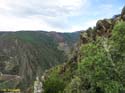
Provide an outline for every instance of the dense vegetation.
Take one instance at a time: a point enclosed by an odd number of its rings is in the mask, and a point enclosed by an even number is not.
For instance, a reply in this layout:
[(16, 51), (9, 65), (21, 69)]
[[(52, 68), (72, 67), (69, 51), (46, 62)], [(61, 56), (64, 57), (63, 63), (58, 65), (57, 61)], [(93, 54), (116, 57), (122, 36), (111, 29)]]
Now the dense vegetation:
[(94, 29), (88, 28), (87, 32), (83, 32), (81, 35), (81, 40), (78, 51), (75, 56), (74, 59), (76, 61), (71, 60), (66, 64), (54, 68), (49, 72), (46, 74), (47, 78), (44, 83), (44, 85), (45, 93), (56, 93), (106, 93), (125, 93), (125, 42), (125, 23), (123, 19), (122, 20), (121, 15), (117, 18), (117, 21), (116, 18), (106, 20), (98, 21), (97, 25)]
[(81, 50), (84, 54), (84, 57), (79, 64), (78, 69), (80, 76), (81, 81), (82, 79), (81, 87), (82, 87), (81, 91), (85, 91), (87, 93), (123, 93), (123, 90), (125, 93), (125, 87), (124, 78), (125, 80), (124, 74), (125, 64), (124, 55), (125, 51), (124, 51), (125, 46), (123, 42), (124, 40), (125, 42), (125, 23), (123, 22), (119, 23), (114, 27), (114, 28), (112, 32), (112, 37), (108, 39), (108, 40), (104, 37), (99, 38), (96, 42), (94, 42), (84, 45)]

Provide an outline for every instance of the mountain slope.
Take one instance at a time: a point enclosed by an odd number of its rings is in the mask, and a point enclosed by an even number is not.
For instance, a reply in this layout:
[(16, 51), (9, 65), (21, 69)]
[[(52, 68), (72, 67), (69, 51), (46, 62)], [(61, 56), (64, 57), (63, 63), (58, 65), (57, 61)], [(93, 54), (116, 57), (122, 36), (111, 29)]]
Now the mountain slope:
[[(30, 86), (33, 82), (35, 80), (36, 76), (40, 76), (46, 70), (56, 65), (64, 63), (67, 59), (67, 57), (65, 51), (65, 47), (66, 47), (70, 48), (66, 51), (70, 51), (71, 45), (72, 45), (73, 47), (76, 42), (72, 42), (72, 40), (77, 41), (78, 39), (78, 34), (75, 35), (73, 34), (75, 33), (70, 33), (74, 35), (73, 36), (71, 34), (71, 37), (67, 36), (64, 36), (68, 34), (69, 33), (62, 34), (64, 33), (59, 33), (53, 32), (56, 33), (52, 35), (52, 32), (36, 31), (38, 32), (32, 31), (21, 31), (17, 32), (1, 32), (0, 35), (0, 70), (2, 73), (1, 78), (6, 76), (11, 76), (15, 78), (14, 75), (19, 75), (17, 76), (21, 78), (19, 80), (20, 82), (15, 84), (18, 84), (10, 87), (17, 87), (25, 89)], [(9, 83), (7, 79), (5, 80), (1, 80), (0, 88), (2, 88), (2, 85), (5, 83), (3, 82), (7, 82), (6, 85)], [(60, 43), (62, 43), (67, 46), (63, 47), (63, 46), (59, 48)], [(61, 36), (62, 40), (63, 41), (57, 41)], [(55, 37), (55, 35), (58, 35), (58, 37)], [(71, 43), (69, 46), (70, 41), (71, 39)], [(68, 37), (69, 39), (67, 40)], [(8, 86), (7, 87), (8, 89)]]

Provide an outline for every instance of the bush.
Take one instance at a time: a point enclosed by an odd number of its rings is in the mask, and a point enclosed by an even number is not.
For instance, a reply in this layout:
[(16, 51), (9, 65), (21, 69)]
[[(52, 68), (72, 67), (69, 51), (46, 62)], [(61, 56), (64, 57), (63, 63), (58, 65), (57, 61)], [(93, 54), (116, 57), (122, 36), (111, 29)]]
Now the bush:
[(54, 70), (52, 71), (47, 79), (46, 81), (45, 79), (44, 86), (44, 92), (47, 93), (58, 93), (64, 90), (65, 84), (63, 81), (64, 80), (60, 77), (58, 71), (60, 70), (58, 68), (54, 68), (56, 69), (52, 69)]

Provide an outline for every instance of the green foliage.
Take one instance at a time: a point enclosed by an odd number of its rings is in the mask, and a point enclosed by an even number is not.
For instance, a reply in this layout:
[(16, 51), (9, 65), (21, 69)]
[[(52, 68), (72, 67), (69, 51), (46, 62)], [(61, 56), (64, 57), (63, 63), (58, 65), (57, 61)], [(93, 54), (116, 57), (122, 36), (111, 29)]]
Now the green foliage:
[[(77, 66), (77, 64), (67, 64), (69, 65), (66, 70), (63, 74), (63, 76), (62, 77), (59, 73), (61, 70), (61, 65), (58, 70), (53, 70), (55, 71), (51, 73), (49, 78), (46, 84), (48, 85), (47, 88), (51, 88), (55, 91), (56, 89), (59, 90), (54, 93), (59, 93), (59, 91), (66, 93), (125, 93), (125, 42), (125, 22), (119, 22), (119, 23), (115, 25), (112, 31), (112, 35), (110, 38), (102, 37), (97, 37), (96, 41), (92, 41), (89, 43), (80, 46), (80, 62), (78, 62), (78, 67), (74, 69), (74, 65)], [(64, 84), (63, 88), (60, 88), (61, 84), (63, 85)], [(77, 75), (76, 73), (77, 71)], [(73, 79), (72, 77), (73, 75)]]
[(87, 92), (88, 93), (121, 93), (124, 91), (125, 87), (124, 79), (125, 79), (124, 75), (125, 71), (125, 59), (124, 61), (125, 55), (124, 57), (125, 51), (125, 47), (124, 43), (125, 39), (125, 23), (124, 22), (118, 23), (114, 28), (112, 34), (113, 32), (113, 34), (110, 40), (107, 41), (107, 39), (101, 37), (95, 42), (90, 43), (85, 45), (82, 47), (81, 48), (82, 53), (83, 51), (84, 57), (79, 64), (78, 69), (78, 70), (80, 74), (80, 78), (81, 78), (83, 82), (82, 83), (83, 90), (86, 90)]
[(53, 76), (49, 78), (45, 83), (45, 93), (58, 93), (58, 92), (63, 90), (65, 85), (64, 84), (63, 82), (60, 78), (56, 76)]
[(64, 91), (66, 93), (81, 93), (81, 90), (80, 92), (81, 88), (81, 82), (82, 82), (80, 78), (77, 76), (76, 75), (66, 87)]
[(45, 93), (58, 93), (62, 91), (63, 91), (63, 90), (65, 86), (65, 82), (63, 82), (63, 80), (59, 75), (59, 67), (58, 67), (54, 69), (51, 73), (47, 79), (44, 83), (44, 89)]
[[(117, 24), (116, 25), (113, 30), (111, 39), (112, 43), (113, 47), (112, 45), (112, 50), (110, 51), (114, 54), (112, 54), (114, 57), (114, 61), (120, 61), (121, 60), (122, 61), (125, 59), (121, 59), (125, 57), (125, 42), (124, 44), (125, 40), (125, 22), (120, 22)], [(116, 60), (117, 59), (118, 59), (120, 60)]]
[(84, 46), (83, 46), (82, 50), (84, 51), (84, 59), (82, 59), (79, 65), (79, 69), (78, 69), (81, 76), (80, 76), (83, 81), (84, 81), (83, 83), (83, 87), (85, 87), (84, 89), (89, 92), (92, 93), (98, 93), (103, 91), (105, 90), (102, 88), (106, 88), (101, 84), (108, 83), (104, 81), (106, 81), (110, 80), (110, 77), (109, 76), (111, 71), (110, 70), (111, 64), (110, 66), (110, 61), (107, 56), (103, 47), (100, 42), (100, 45), (99, 42), (97, 43), (90, 43)]
[(112, 58), (116, 65), (116, 69), (118, 70), (118, 74), (120, 78), (120, 80), (125, 88), (125, 73), (124, 75), (125, 71), (125, 42), (124, 44), (125, 40), (125, 22), (120, 22), (114, 27), (113, 31), (112, 35), (113, 33), (111, 40), (113, 45), (111, 50), (112, 56)]
[[(92, 41), (89, 43), (85, 44), (80, 47), (80, 62), (78, 62), (78, 67), (74, 69), (74, 65), (77, 66), (77, 64), (67, 64), (69, 65), (66, 70), (67, 71), (63, 72), (63, 76), (62, 77), (59, 73), (61, 70), (61, 66), (57, 69), (51, 72), (49, 79), (48, 79), (45, 84), (48, 86), (44, 86), (49, 89), (53, 88), (51, 89), (57, 92), (53, 92), (54, 93), (58, 93), (63, 91), (65, 93), (124, 93), (125, 91), (125, 42), (125, 22), (118, 22), (120, 23), (116, 24), (112, 31), (112, 35), (110, 38), (102, 37), (97, 37), (96, 41)], [(61, 88), (61, 85), (64, 85), (63, 88)], [(45, 92), (48, 93), (50, 92)], [(77, 71), (77, 75), (76, 73)], [(73, 79), (72, 77), (73, 75)]]
[(64, 65), (59, 65), (61, 66), (54, 67), (53, 70), (52, 68), (48, 74), (48, 78), (45, 80), (44, 85), (45, 93), (63, 93), (64, 90), (66, 92), (69, 93), (69, 91), (67, 92), (67, 89), (64, 88), (70, 88), (67, 86), (71, 86), (69, 85), (68, 85), (71, 81), (73, 77), (74, 73), (74, 71), (73, 73), (70, 67), (71, 66), (67, 66), (65, 70)]

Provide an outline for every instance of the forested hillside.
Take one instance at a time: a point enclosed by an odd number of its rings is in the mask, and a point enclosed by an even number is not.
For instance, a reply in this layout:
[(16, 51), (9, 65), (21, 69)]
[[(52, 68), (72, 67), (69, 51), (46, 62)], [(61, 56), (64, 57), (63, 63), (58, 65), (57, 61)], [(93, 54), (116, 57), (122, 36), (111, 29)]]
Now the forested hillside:
[(68, 59), (67, 56), (69, 52), (66, 51), (69, 51), (74, 47), (79, 37), (79, 32), (73, 33), (60, 33), (54, 32), (36, 31), (19, 31), (15, 32), (0, 32), (0, 89), (13, 88), (19, 88), (23, 90), (23, 91), (33, 86), (34, 81), (36, 77), (37, 76), (41, 76), (45, 70), (49, 69), (52, 67), (63, 63)]
[(125, 93), (125, 7), (124, 7), (121, 13), (121, 14), (113, 16), (113, 18), (100, 20), (97, 23), (95, 27), (87, 29), (87, 30), (82, 32), (80, 36), (80, 40), (78, 45), (74, 51), (74, 53), (72, 57), (66, 64), (58, 66), (55, 67), (48, 72), (46, 74), (46, 79), (44, 82), (44, 92), (47, 93)]

